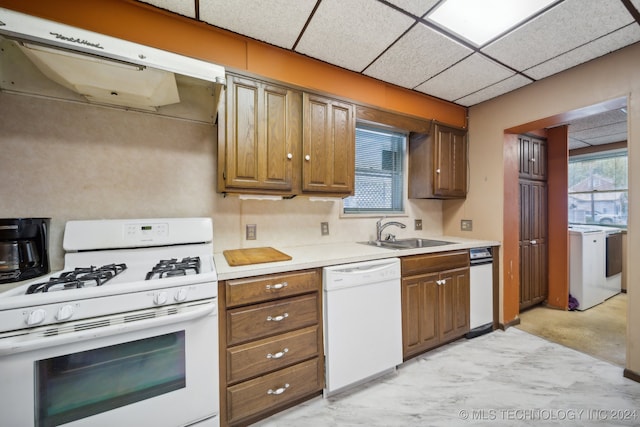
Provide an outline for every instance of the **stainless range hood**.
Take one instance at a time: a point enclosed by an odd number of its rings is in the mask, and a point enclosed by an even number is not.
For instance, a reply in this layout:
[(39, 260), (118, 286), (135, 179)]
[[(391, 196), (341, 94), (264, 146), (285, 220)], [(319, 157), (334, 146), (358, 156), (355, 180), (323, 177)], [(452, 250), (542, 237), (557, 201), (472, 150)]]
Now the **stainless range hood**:
[(225, 69), (218, 65), (88, 31), (0, 8), (0, 35), (12, 40), (43, 74), (57, 83), (81, 95), (89, 102), (155, 111), (160, 107), (180, 102), (175, 75), (191, 77), (220, 85), (224, 85)]

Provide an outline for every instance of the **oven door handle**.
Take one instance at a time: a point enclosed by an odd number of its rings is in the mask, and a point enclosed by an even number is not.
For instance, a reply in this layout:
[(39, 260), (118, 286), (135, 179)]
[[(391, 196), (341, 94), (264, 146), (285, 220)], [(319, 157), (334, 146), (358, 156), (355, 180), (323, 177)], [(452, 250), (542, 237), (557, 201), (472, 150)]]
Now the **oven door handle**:
[[(47, 336), (18, 335), (0, 340), (0, 356), (4, 356), (77, 342), (91, 340), (148, 329), (160, 327), (191, 321), (199, 318), (217, 314), (216, 309), (216, 302), (190, 307), (185, 312), (124, 323), (120, 323), (79, 331)], [(92, 319), (91, 322), (95, 322), (101, 319)], [(54, 324), (48, 329), (54, 329)]]

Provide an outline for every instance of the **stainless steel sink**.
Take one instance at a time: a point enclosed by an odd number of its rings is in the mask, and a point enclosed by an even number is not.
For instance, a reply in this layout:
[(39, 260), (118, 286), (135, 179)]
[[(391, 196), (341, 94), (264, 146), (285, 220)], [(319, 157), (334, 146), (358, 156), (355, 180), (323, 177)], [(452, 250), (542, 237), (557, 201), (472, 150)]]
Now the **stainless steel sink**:
[(359, 243), (390, 249), (408, 249), (423, 248), (453, 244), (456, 242), (418, 238), (409, 238), (405, 239), (399, 239), (391, 241), (390, 240), (361, 242)]

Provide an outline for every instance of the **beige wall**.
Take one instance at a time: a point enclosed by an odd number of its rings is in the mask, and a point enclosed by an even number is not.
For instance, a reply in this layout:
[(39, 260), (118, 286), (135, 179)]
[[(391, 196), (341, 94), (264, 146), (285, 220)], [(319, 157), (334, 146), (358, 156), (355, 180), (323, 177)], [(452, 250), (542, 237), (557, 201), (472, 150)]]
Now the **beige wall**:
[[(271, 201), (240, 200), (236, 197), (225, 197), (215, 192), (217, 128), (210, 124), (166, 118), (142, 113), (10, 93), (0, 93), (0, 217), (52, 217), (51, 250), (52, 270), (63, 268), (62, 236), (66, 220), (77, 219), (211, 216), (214, 221), (214, 247), (216, 252), (241, 247), (272, 246), (278, 247), (314, 243), (367, 240), (375, 235), (375, 218), (341, 219), (341, 201), (322, 202), (300, 197), (291, 200)], [(397, 219), (408, 226), (406, 230), (388, 229), (399, 236), (418, 235), (412, 228), (413, 219), (423, 219), (423, 236), (437, 236), (442, 234), (442, 202), (433, 200), (416, 200), (407, 203), (407, 215)], [(258, 224), (257, 241), (245, 241), (243, 231), (246, 224)], [(324, 221), (329, 222), (330, 236), (321, 236), (319, 224)]]
[[(640, 309), (640, 289), (636, 285), (640, 279), (640, 266), (634, 262), (640, 250), (640, 240), (634, 234), (640, 227), (640, 216), (635, 209), (640, 201), (640, 177), (640, 120), (640, 44), (636, 44), (602, 58), (595, 60), (510, 93), (470, 108), (469, 114), (470, 168), (471, 189), (466, 202), (446, 202), (444, 209), (444, 234), (463, 235), (459, 230), (460, 218), (474, 219), (473, 237), (503, 240), (503, 203), (517, 203), (517, 200), (503, 200), (503, 170), (504, 130), (620, 97), (628, 97), (629, 183), (630, 212), (628, 229), (627, 276), (629, 305), (627, 341), (627, 369), (640, 374)], [(545, 126), (557, 124), (550, 120)], [(501, 276), (501, 295), (504, 280)]]

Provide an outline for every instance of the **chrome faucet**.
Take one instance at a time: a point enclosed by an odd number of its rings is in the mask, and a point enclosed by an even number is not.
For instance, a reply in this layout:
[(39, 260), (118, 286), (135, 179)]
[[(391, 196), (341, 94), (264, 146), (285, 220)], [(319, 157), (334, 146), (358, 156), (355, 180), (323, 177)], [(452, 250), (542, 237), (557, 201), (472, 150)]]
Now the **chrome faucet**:
[(382, 222), (385, 218), (386, 217), (381, 217), (376, 223), (376, 236), (377, 242), (383, 241), (382, 240), (382, 234), (383, 230), (389, 226), (395, 226), (399, 227), (403, 229), (406, 228), (406, 225), (402, 223), (395, 221), (391, 221), (384, 224), (382, 224)]

